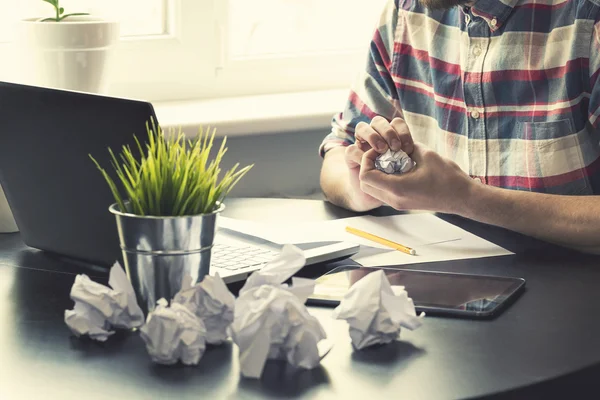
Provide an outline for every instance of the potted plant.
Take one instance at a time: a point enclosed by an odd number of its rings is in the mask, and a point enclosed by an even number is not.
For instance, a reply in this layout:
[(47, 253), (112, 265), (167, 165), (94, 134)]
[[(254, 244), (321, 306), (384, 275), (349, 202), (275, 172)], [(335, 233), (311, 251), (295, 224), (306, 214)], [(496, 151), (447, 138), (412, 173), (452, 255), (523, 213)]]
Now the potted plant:
[(251, 169), (252, 165), (239, 169), (239, 163), (221, 176), (220, 163), (226, 151), (226, 137), (214, 158), (210, 159), (216, 130), (211, 133), (200, 128), (199, 135), (192, 140), (186, 140), (184, 133), (165, 135), (162, 129), (153, 122), (147, 126), (148, 140), (143, 146), (136, 137), (137, 149), (124, 147), (118, 157), (109, 149), (117, 178), (116, 183), (94, 158), (90, 156), (103, 175), (111, 190), (116, 202), (108, 208), (115, 216), (126, 270), (138, 297), (138, 303), (146, 313), (153, 309), (157, 300), (164, 297), (169, 300), (181, 289), (182, 280), (187, 276), (191, 276), (194, 283), (199, 282), (209, 273), (211, 250), (214, 239), (217, 215), (224, 210), (224, 199), (244, 175)]
[(95, 93), (101, 93), (106, 91), (107, 76), (106, 72), (111, 52), (119, 37), (119, 22), (109, 21), (83, 13), (67, 13), (57, 0), (41, 0), (53, 7), (52, 15), (48, 17), (30, 18), (20, 21), (17, 39), (17, 49), (21, 61), (19, 65), (20, 82), (38, 86)]

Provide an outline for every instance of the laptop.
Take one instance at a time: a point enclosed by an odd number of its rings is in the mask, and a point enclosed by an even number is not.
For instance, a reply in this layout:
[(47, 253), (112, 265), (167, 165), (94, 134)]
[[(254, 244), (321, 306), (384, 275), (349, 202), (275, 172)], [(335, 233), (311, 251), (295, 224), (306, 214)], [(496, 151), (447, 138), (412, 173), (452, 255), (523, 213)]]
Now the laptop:
[[(141, 139), (146, 137), (146, 122), (152, 118), (158, 121), (151, 103), (142, 101), (85, 93), (0, 82), (0, 181), (25, 245), (92, 265), (109, 268), (116, 260), (122, 261), (115, 218), (107, 209), (114, 199), (105, 181), (90, 158), (90, 154), (116, 179), (111, 169), (108, 147), (117, 153), (125, 144), (135, 148), (134, 134)], [(217, 232), (212, 256), (211, 274), (218, 272), (227, 283), (242, 280), (277, 255), (281, 245), (222, 229)], [(336, 242), (305, 244), (300, 246), (305, 253), (308, 265), (343, 259), (358, 252), (359, 246), (349, 243)]]

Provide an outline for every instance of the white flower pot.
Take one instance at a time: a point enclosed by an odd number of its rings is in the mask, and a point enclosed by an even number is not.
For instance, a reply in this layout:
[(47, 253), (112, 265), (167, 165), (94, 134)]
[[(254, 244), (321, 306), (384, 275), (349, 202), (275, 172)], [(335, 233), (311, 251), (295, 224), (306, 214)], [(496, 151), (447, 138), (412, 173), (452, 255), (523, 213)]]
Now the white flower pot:
[(9, 206), (5, 197), (4, 192), (0, 185), (0, 233), (8, 233), (17, 232), (18, 229)]
[(19, 81), (25, 84), (93, 93), (102, 93), (106, 92), (108, 70), (111, 53), (119, 38), (119, 23), (90, 16), (76, 16), (67, 18), (60, 22), (43, 22), (39, 19), (35, 18), (20, 21), (16, 41), (19, 58)]

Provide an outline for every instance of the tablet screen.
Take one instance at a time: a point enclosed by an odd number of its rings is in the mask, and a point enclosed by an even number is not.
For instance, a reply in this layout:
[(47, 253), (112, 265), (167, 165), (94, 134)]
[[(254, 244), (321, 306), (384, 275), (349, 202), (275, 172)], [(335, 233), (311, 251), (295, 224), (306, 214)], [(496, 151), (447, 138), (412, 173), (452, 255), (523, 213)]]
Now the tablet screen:
[[(413, 299), (416, 308), (421, 310), (434, 309), (441, 309), (480, 312), (490, 312), (501, 304), (524, 284), (524, 280), (518, 278), (448, 273), (386, 268), (382, 268), (386, 274), (391, 285), (404, 286), (409, 296)], [(310, 297), (314, 300), (322, 300), (327, 303), (339, 303), (353, 284), (368, 274), (378, 270), (374, 268), (341, 267), (330, 272), (317, 279), (314, 294)]]

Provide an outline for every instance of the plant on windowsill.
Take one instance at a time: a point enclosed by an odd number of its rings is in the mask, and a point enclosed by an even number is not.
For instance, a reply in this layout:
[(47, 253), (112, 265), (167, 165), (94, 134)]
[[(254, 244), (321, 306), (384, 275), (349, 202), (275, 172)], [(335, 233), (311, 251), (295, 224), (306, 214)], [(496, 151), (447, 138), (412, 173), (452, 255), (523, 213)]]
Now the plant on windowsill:
[(183, 279), (190, 275), (194, 283), (199, 282), (209, 273), (211, 249), (215, 237), (217, 216), (225, 209), (224, 200), (233, 188), (252, 167), (252, 165), (239, 169), (238, 163), (222, 175), (220, 164), (227, 150), (225, 137), (215, 156), (211, 156), (216, 130), (209, 131), (200, 128), (198, 136), (189, 141), (181, 131), (177, 135), (173, 130), (166, 136), (160, 127), (152, 121), (147, 127), (148, 136), (145, 144), (140, 143), (136, 136), (137, 150), (125, 146), (117, 157), (110, 148), (112, 166), (117, 178), (113, 179), (90, 154), (93, 161), (104, 177), (115, 199), (115, 203), (108, 208), (115, 215), (126, 269), (138, 297), (138, 303), (146, 313), (151, 311), (159, 298), (171, 299), (180, 290)]
[(119, 38), (119, 22), (107, 20), (81, 12), (66, 13), (59, 0), (41, 0), (53, 7), (52, 17), (42, 17), (28, 18), (21, 21), (16, 39), (19, 62), (15, 77), (19, 82), (32, 85), (94, 93), (105, 93), (108, 82), (108, 65), (115, 46)]
[(79, 16), (89, 15), (89, 13), (78, 13), (64, 14), (65, 11), (63, 7), (61, 7), (58, 0), (41, 0), (50, 4), (54, 7), (55, 11), (55, 15), (56, 16), (42, 19), (42, 22), (46, 22), (51, 21), (56, 22), (60, 22), (68, 17)]

